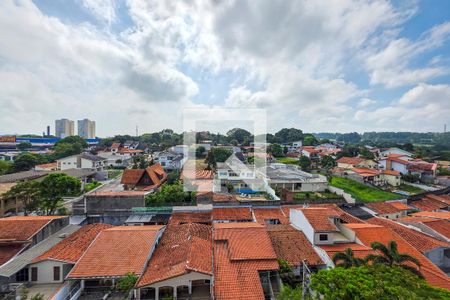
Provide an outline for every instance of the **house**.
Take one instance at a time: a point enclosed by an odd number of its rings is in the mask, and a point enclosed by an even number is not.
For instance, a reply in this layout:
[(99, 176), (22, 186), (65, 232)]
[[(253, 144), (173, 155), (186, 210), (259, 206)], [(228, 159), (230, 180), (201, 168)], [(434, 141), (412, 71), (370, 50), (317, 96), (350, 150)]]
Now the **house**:
[(155, 225), (151, 226), (120, 226), (114, 227), (101, 231), (95, 239), (68, 274), (66, 278), (68, 280), (80, 284), (81, 295), (87, 295), (96, 299), (102, 299), (105, 295), (110, 294), (115, 285), (118, 280), (128, 273), (133, 273), (138, 276), (142, 275), (158, 243), (165, 228), (164, 226)]
[(306, 237), (303, 232), (288, 224), (281, 224), (277, 225), (267, 225), (267, 231), (278, 259), (285, 261), (292, 267), (295, 275), (300, 276), (304, 261), (310, 270), (315, 270), (323, 268), (325, 264), (316, 252), (311, 244)]
[(380, 154), (381, 157), (386, 157), (390, 156), (395, 155), (399, 157), (405, 158), (406, 157), (412, 158), (413, 156), (413, 154), (407, 151), (403, 150), (399, 148), (394, 147), (392, 148), (391, 148), (381, 151)]
[(147, 191), (153, 191), (159, 188), (167, 179), (167, 175), (160, 164), (158, 163), (144, 169), (128, 169), (124, 170), (121, 180), (121, 184), (123, 184), (124, 190)]
[(81, 153), (83, 154), (74, 155), (62, 158), (57, 160), (57, 170), (78, 169), (86, 169), (99, 171), (103, 171), (107, 164), (107, 160), (101, 156), (95, 155), (88, 153)]
[(445, 198), (444, 197), (431, 194), (426, 194), (417, 199), (412, 199), (407, 203), (410, 205), (421, 211), (432, 211), (449, 210), (450, 204), (450, 200)]
[(254, 220), (252, 212), (251, 207), (244, 207), (241, 206), (237, 207), (214, 207), (212, 211), (212, 218), (214, 223), (220, 223), (241, 222), (253, 222)]
[(180, 171), (183, 167), (184, 163), (187, 161), (187, 157), (182, 153), (180, 153), (172, 151), (165, 151), (158, 154), (157, 154), (155, 158), (157, 162), (159, 162), (164, 169), (167, 170), (173, 170)]
[(381, 218), (392, 219), (397, 219), (407, 215), (407, 213), (412, 208), (406, 205), (401, 202), (374, 202), (365, 204), (365, 209), (369, 211), (372, 215), (377, 216)]
[(189, 146), (185, 145), (177, 145), (169, 148), (169, 151), (173, 152), (179, 155), (187, 156)]
[(254, 207), (253, 209), (253, 213), (257, 222), (262, 225), (272, 225), (285, 224), (289, 224), (289, 221), (283, 213), (281, 209), (278, 207)]
[(408, 166), (407, 168), (409, 173), (413, 175), (417, 175), (420, 179), (421, 182), (425, 182), (434, 183), (434, 180), (436, 176), (437, 166), (439, 166), (435, 163), (430, 163), (420, 160), (413, 160)]
[(37, 165), (34, 168), (34, 170), (39, 171), (53, 171), (57, 170), (58, 167), (57, 162), (52, 162), (54, 163), (49, 163)]
[(47, 251), (32, 260), (32, 261), (28, 266), (29, 273), (28, 277), (30, 282), (37, 283), (62, 283), (71, 269), (81, 257), (97, 236), (101, 231), (112, 227), (111, 225), (103, 224), (98, 224), (86, 225), (65, 238)]
[(351, 169), (356, 167), (363, 168), (367, 168), (376, 169), (378, 168), (378, 164), (374, 161), (370, 159), (366, 159), (361, 157), (342, 157), (337, 160), (336, 159), (337, 164), (337, 168), (346, 169)]
[(305, 146), (301, 147), (301, 152), (302, 156), (305, 156), (312, 160), (317, 159), (318, 159), (319, 151), (314, 148), (316, 147), (310, 146)]
[(391, 170), (382, 170), (381, 172), (382, 176), (386, 182), (388, 184), (395, 187), (401, 185), (401, 174), (399, 171)]
[(230, 223), (226, 224), (214, 224), (213, 237), (214, 299), (223, 300), (244, 300), (274, 299), (279, 292), (281, 287), (277, 271), (279, 267), (276, 254), (272, 246), (272, 243), (264, 226), (257, 223)]
[(450, 261), (447, 257), (446, 253), (450, 252), (450, 243), (442, 241), (418, 230), (411, 226), (377, 217), (375, 217), (368, 220), (369, 223), (389, 228), (399, 235), (434, 264), (446, 273), (450, 266)]
[(312, 192), (323, 191), (329, 187), (325, 176), (316, 174), (311, 174), (303, 171), (297, 166), (288, 164), (274, 163), (267, 166), (267, 168), (259, 170), (259, 175), (263, 176), (267, 181), (270, 187), (275, 190), (280, 189), (286, 189), (290, 191), (305, 192)]
[(393, 170), (398, 172), (404, 175), (404, 174), (408, 174), (408, 166), (410, 163), (410, 161), (398, 157), (394, 155), (387, 155), (389, 156), (382, 157), (378, 162), (380, 166), (380, 169), (387, 170)]
[(410, 217), (405, 217), (398, 220), (401, 223), (410, 226), (412, 226), (418, 229), (422, 232), (434, 237), (438, 239), (446, 242), (450, 242), (450, 220), (446, 219), (439, 219), (427, 217), (415, 216)]
[(138, 297), (138, 299), (166, 299), (168, 296), (172, 299), (210, 299), (212, 294), (213, 263), (212, 254), (212, 229), (211, 225), (207, 225), (195, 223), (187, 223), (185, 224), (168, 226), (163, 235), (145, 270), (136, 285)]
[(353, 168), (349, 171), (347, 171), (347, 174), (356, 176), (357, 180), (366, 183), (368, 183), (375, 186), (382, 186), (386, 185), (386, 181), (383, 176), (381, 171), (373, 169), (365, 168)]

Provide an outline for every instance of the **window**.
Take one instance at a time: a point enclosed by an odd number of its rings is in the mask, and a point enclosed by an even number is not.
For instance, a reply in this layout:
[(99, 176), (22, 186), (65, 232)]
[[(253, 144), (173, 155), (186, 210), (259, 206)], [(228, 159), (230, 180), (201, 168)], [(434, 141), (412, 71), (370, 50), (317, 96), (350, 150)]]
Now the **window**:
[(55, 266), (53, 269), (53, 280), (55, 281), (59, 281), (60, 279), (60, 266)]
[(326, 234), (320, 234), (319, 236), (319, 240), (322, 241), (327, 241), (328, 239), (328, 235)]
[(19, 282), (25, 282), (29, 280), (29, 269), (27, 268), (25, 268), (16, 273), (16, 281)]
[(36, 267), (32, 267), (31, 270), (31, 281), (37, 281), (38, 279), (38, 268)]

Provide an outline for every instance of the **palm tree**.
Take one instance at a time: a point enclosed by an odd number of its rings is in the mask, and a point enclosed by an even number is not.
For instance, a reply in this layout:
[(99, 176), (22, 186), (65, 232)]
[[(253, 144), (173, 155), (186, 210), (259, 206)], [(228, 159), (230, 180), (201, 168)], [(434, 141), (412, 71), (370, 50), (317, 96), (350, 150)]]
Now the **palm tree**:
[(397, 243), (394, 241), (389, 241), (387, 246), (379, 242), (373, 242), (371, 245), (372, 249), (379, 251), (382, 254), (372, 254), (368, 255), (365, 259), (367, 262), (371, 261), (376, 264), (383, 264), (391, 266), (398, 266), (410, 271), (418, 276), (422, 278), (423, 277), (417, 268), (405, 263), (412, 263), (420, 269), (420, 262), (414, 257), (408, 254), (403, 254), (398, 252)]
[(365, 264), (365, 260), (363, 259), (354, 257), (354, 254), (352, 249), (351, 248), (347, 248), (344, 252), (341, 252), (334, 254), (333, 259), (333, 263), (334, 263), (336, 267), (342, 267), (347, 268), (364, 265)]

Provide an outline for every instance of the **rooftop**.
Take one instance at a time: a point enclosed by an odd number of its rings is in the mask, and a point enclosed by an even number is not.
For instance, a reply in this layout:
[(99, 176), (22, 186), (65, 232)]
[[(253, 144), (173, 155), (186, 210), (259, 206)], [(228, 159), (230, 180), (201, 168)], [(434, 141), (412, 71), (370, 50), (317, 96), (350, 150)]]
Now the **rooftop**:
[(413, 201), (410, 204), (415, 207), (423, 211), (431, 211), (441, 209), (448, 207), (448, 204), (446, 204), (440, 201), (426, 197), (419, 200)]
[(127, 185), (139, 186), (143, 186), (143, 190), (150, 190), (158, 187), (166, 180), (167, 176), (161, 165), (158, 163), (144, 169), (125, 169), (121, 179), (121, 183)]
[(422, 217), (438, 219), (445, 219), (450, 220), (450, 212), (448, 211), (431, 212), (427, 211), (422, 211), (424, 212), (420, 212), (414, 213), (410, 216), (418, 217)]
[(209, 225), (191, 223), (180, 225), (171, 225), (165, 231), (145, 271), (137, 284), (138, 287), (146, 286), (158, 282), (188, 273), (192, 271), (212, 275), (212, 239), (211, 226)]
[(211, 224), (212, 220), (212, 216), (210, 211), (208, 212), (173, 212), (169, 221), (169, 225), (177, 225), (189, 223)]
[(389, 202), (372, 202), (370, 203), (366, 203), (365, 206), (371, 210), (378, 214), (389, 214), (401, 212), (402, 211), (406, 209), (400, 209), (396, 207), (396, 206)]
[(357, 165), (363, 162), (364, 160), (363, 158), (357, 157), (342, 157), (335, 161), (338, 163), (348, 164), (353, 165)]
[(239, 221), (253, 221), (253, 217), (252, 215), (251, 208), (249, 207), (224, 207), (220, 208), (218, 207), (214, 207), (212, 212), (213, 220), (218, 220)]
[(43, 254), (33, 260), (33, 264), (34, 263), (49, 259), (55, 260), (62, 261), (75, 264), (83, 254), (92, 242), (97, 236), (101, 231), (112, 227), (112, 225), (104, 224), (99, 224), (87, 225), (83, 227), (63, 240)]
[(132, 272), (138, 275), (142, 273), (148, 258), (157, 238), (164, 226), (121, 226), (108, 229), (101, 232), (82, 256), (68, 275), (68, 279), (86, 278), (120, 277), (128, 272)]
[(283, 213), (279, 207), (273, 208), (258, 208), (254, 207), (253, 209), (253, 213), (257, 222), (263, 225), (268, 224), (269, 221), (273, 220), (277, 220), (282, 224), (289, 224), (289, 221)]
[(55, 219), (65, 218), (60, 216), (13, 216), (15, 217), (0, 218), (0, 243), (8, 242), (21, 241), (26, 241), (30, 239), (37, 233), (46, 225)]
[(315, 266), (324, 264), (302, 231), (297, 230), (290, 225), (268, 225), (267, 230), (273, 246), (278, 258), (287, 261), (292, 266), (297, 266), (301, 264), (303, 260), (306, 260), (307, 264)]
[(302, 208), (298, 209), (302, 212), (315, 231), (338, 231), (333, 219), (340, 217), (338, 213), (334, 210), (330, 208), (324, 207), (310, 207), (306, 208)]

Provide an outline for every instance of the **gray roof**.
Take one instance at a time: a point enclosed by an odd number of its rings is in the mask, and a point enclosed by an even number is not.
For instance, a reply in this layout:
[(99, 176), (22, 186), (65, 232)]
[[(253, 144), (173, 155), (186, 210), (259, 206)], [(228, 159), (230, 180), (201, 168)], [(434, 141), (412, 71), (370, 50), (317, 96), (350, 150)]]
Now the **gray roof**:
[(82, 158), (87, 159), (93, 161), (102, 161), (106, 160), (106, 159), (100, 156), (91, 154), (92, 153), (83, 153), (79, 155)]
[(126, 223), (135, 223), (150, 222), (153, 216), (155, 216), (155, 214), (131, 214), (125, 222)]
[(0, 176), (0, 183), (9, 183), (21, 181), (26, 180), (30, 180), (38, 178), (45, 176), (50, 173), (48, 171), (44, 171), (28, 170), (30, 171), (26, 171), (9, 174)]
[(75, 225), (68, 225), (34, 246), (18, 255), (8, 262), (0, 267), (0, 276), (10, 277), (25, 267), (33, 261), (37, 257), (41, 255), (50, 249), (61, 241), (62, 241), (64, 235), (64, 238), (76, 231), (82, 227)]
[(291, 165), (275, 164), (271, 164), (266, 169), (266, 174), (269, 179), (273, 181), (282, 181), (303, 182), (310, 181), (316, 179), (320, 179), (319, 175), (314, 175), (301, 170), (296, 166)]

